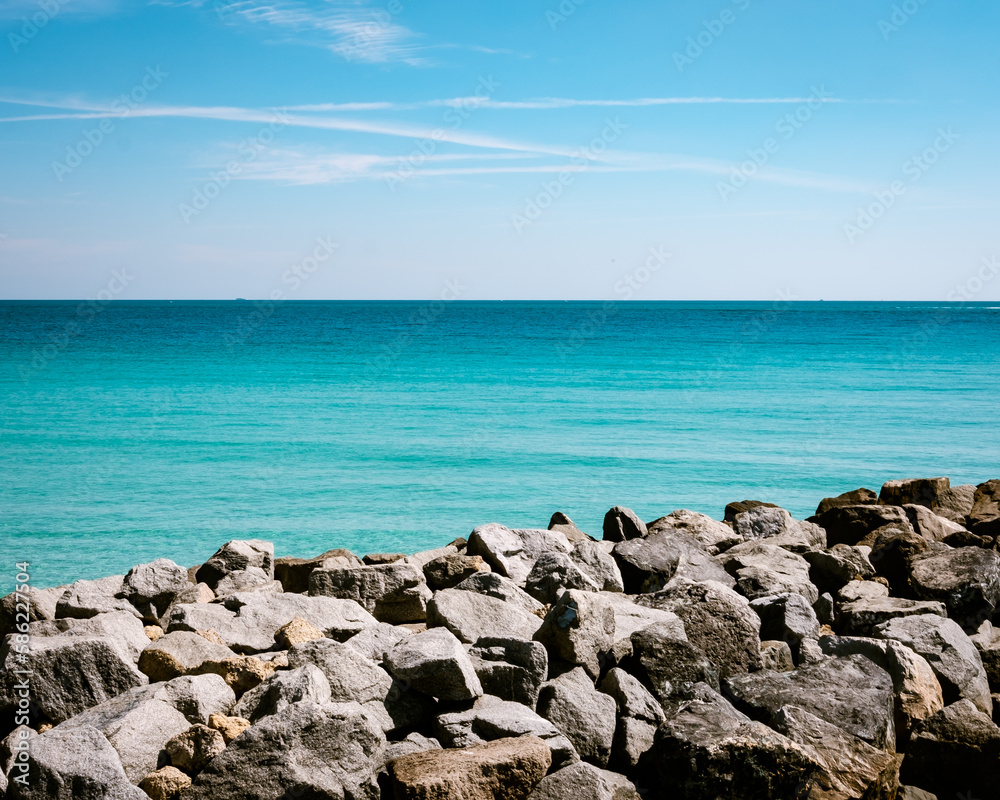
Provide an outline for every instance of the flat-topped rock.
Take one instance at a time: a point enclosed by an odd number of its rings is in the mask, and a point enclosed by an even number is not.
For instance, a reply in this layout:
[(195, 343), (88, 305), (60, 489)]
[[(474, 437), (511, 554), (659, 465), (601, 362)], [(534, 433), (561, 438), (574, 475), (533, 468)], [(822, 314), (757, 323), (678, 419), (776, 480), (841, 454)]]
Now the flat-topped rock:
[(528, 529), (510, 529), (495, 523), (476, 527), (470, 535), (467, 547), (467, 554), (482, 557), (493, 570), (519, 584), (523, 584), (539, 556), (546, 552), (560, 552), (568, 554), (573, 548), (566, 536), (556, 531)]

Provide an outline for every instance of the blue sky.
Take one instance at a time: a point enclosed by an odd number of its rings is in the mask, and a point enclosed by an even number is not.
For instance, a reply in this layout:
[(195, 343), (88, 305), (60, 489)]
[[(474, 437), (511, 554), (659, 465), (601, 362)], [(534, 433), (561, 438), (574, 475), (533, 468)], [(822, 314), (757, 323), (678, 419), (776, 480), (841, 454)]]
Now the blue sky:
[(1000, 300), (1000, 283), (983, 265), (1000, 253), (996, 29), (1000, 8), (995, 2), (832, 0), (713, 0), (709, 2), (484, 2), (264, 0), (130, 0), (1, 0), (0, 28), (0, 297), (7, 298), (165, 298), (317, 298), (732, 299), (956, 299), (955, 288), (973, 286), (969, 300)]

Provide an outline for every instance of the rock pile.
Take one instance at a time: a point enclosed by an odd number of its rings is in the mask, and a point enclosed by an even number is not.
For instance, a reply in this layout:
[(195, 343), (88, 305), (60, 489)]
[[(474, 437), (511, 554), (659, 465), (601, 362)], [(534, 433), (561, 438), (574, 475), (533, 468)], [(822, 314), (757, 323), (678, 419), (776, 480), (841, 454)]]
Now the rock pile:
[(330, 550), (315, 558), (275, 558), (272, 544), (257, 540), (228, 542), (204, 564), (189, 570), (164, 559), (134, 567), (127, 575), (29, 591), (30, 609), (11, 595), (0, 600), (0, 799), (225, 800), (333, 799), (710, 800), (913, 800), (997, 797), (1000, 776), (1000, 611), (1000, 481), (957, 487), (939, 478), (897, 481), (824, 499), (811, 519), (799, 520), (773, 504), (748, 499), (728, 505), (723, 522), (683, 509), (646, 524), (626, 507), (611, 508), (598, 541), (556, 512), (547, 529), (521, 530), (490, 523), (438, 550), (410, 555)]

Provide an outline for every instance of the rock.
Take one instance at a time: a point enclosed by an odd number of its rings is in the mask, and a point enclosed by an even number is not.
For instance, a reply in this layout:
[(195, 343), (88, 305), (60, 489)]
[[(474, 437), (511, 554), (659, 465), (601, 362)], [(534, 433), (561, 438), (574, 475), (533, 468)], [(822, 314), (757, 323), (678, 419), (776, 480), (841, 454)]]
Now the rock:
[(781, 708), (774, 716), (773, 725), (777, 731), (804, 748), (823, 767), (807, 783), (809, 797), (878, 798), (894, 800), (898, 788), (901, 757), (877, 748), (796, 706), (791, 705)]
[(877, 574), (886, 579), (893, 593), (902, 596), (911, 596), (909, 581), (910, 565), (914, 558), (930, 550), (930, 543), (909, 529), (902, 529), (894, 527), (889, 527), (876, 531), (871, 537), (871, 551), (869, 559)]
[(583, 762), (577, 762), (544, 777), (529, 796), (529, 800), (565, 800), (570, 797), (576, 800), (640, 800), (634, 785), (623, 776)]
[(976, 633), (969, 637), (980, 654), (990, 687), (993, 692), (1000, 690), (1000, 629), (995, 628), (989, 621), (984, 621)]
[(491, 569), (480, 556), (472, 556), (456, 554), (448, 554), (431, 560), (423, 566), (423, 572), (428, 586), (433, 590), (437, 590), (453, 588), (467, 578), (479, 572), (487, 572)]
[(727, 504), (724, 511), (724, 521), (728, 523), (734, 522), (736, 515), (745, 511), (758, 507), (779, 508), (776, 504), (754, 500), (746, 500)]
[(145, 620), (155, 624), (172, 601), (176, 594), (189, 586), (187, 570), (168, 559), (162, 558), (149, 563), (133, 567), (124, 578), (121, 592), (123, 597), (139, 610)]
[(618, 714), (609, 765), (623, 772), (632, 772), (642, 761), (653, 745), (656, 729), (666, 718), (658, 700), (635, 678), (623, 669), (612, 668), (598, 687), (615, 700)]
[(4, 665), (0, 678), (0, 709), (6, 718), (18, 704), (19, 691), (17, 670), (30, 670), (31, 698), (36, 709), (48, 720), (57, 724), (130, 689), (147, 683), (147, 678), (135, 667), (131, 655), (123, 644), (110, 638), (59, 635), (55, 636), (32, 636), (28, 653), (22, 655), (14, 651), (14, 641), (10, 636), (0, 648), (0, 664)]
[(394, 624), (425, 621), (426, 615), (426, 603), (431, 595), (421, 570), (414, 565), (399, 561), (394, 563), (330, 569), (315, 570), (310, 577), (310, 595), (331, 597), (355, 601), (380, 621)]
[(331, 699), (331, 687), (324, 673), (312, 663), (307, 663), (299, 667), (286, 671), (277, 671), (272, 676), (255, 688), (245, 693), (233, 709), (233, 714), (255, 722), (270, 715), (281, 714), (294, 704), (308, 701), (320, 705), (328, 703)]
[(298, 644), (324, 638), (324, 632), (300, 617), (296, 617), (288, 623), (281, 627), (275, 634), (275, 642), (283, 649), (289, 649)]
[(525, 591), (536, 599), (547, 605), (555, 602), (565, 589), (577, 589), (585, 591), (597, 592), (601, 588), (582, 571), (568, 554), (558, 552), (542, 553), (536, 561), (531, 571), (525, 579)]
[(941, 710), (944, 706), (941, 686), (930, 665), (926, 660), (911, 649), (895, 641), (856, 637), (825, 636), (820, 639), (820, 645), (824, 653), (840, 657), (857, 654), (866, 657), (888, 673), (892, 681), (894, 696), (895, 722), (897, 737), (907, 737), (915, 723), (927, 718)]
[(334, 549), (325, 552), (317, 557), (306, 559), (286, 557), (277, 558), (274, 562), (274, 577), (281, 582), (285, 592), (302, 594), (308, 592), (309, 586), (309, 577), (314, 570), (320, 568), (324, 562), (334, 559), (341, 559), (342, 566), (360, 566), (363, 562), (347, 549)]
[(306, 701), (291, 705), (283, 714), (266, 717), (232, 741), (195, 779), (183, 800), (278, 800), (282, 798), (377, 798), (379, 793), (374, 779), (383, 762), (385, 737), (357, 704), (317, 704)]
[(459, 750), (429, 750), (410, 754), (392, 761), (389, 766), (394, 795), (397, 800), (429, 800), (433, 798), (464, 798), (468, 800), (490, 800), (503, 797), (512, 800), (525, 800), (544, 777), (551, 763), (549, 748), (541, 740), (531, 736), (500, 739), (484, 744)]
[(930, 551), (913, 559), (911, 563), (910, 585), (918, 597), (925, 600), (937, 600), (946, 604), (949, 616), (956, 621), (968, 632), (974, 632), (983, 621), (992, 617), (1000, 601), (1000, 555), (991, 550), (984, 550), (977, 547), (966, 547), (938, 552)]
[(577, 590), (567, 590), (552, 607), (533, 638), (545, 646), (552, 658), (562, 659), (570, 664), (583, 666), (591, 677), (596, 678), (600, 674), (602, 662), (606, 659), (616, 640), (615, 614), (612, 605), (600, 595)]
[(402, 553), (371, 553), (362, 557), (362, 563), (365, 565), (378, 565), (395, 563), (406, 558), (406, 555)]
[(916, 504), (929, 508), (933, 508), (937, 505), (939, 496), (950, 488), (950, 480), (945, 477), (940, 478), (896, 480), (889, 481), (882, 485), (878, 501), (884, 505), (899, 506), (910, 504)]
[(251, 727), (251, 722), (244, 718), (219, 714), (212, 714), (208, 721), (208, 725), (221, 733), (226, 744), (229, 744), (247, 729)]
[(570, 557), (584, 574), (591, 579), (600, 591), (615, 592), (624, 592), (624, 584), (618, 564), (604, 544), (588, 539), (574, 545)]
[(816, 550), (802, 554), (810, 566), (810, 579), (821, 592), (836, 592), (845, 584), (856, 579), (867, 580), (875, 576), (875, 569), (869, 559), (870, 548), (854, 547), (843, 544), (839, 544), (827, 550)]
[(559, 767), (579, 760), (579, 756), (567, 737), (550, 722), (522, 704), (505, 701), (487, 694), (476, 700), (470, 710), (442, 714), (436, 719), (435, 732), (437, 737), (447, 748), (468, 748), (484, 742), (512, 736), (533, 736), (542, 740), (550, 751), (553, 765)]
[(494, 573), (480, 572), (459, 583), (455, 588), (459, 590), (468, 591), (493, 597), (532, 613), (538, 613), (544, 609), (544, 605), (530, 596), (510, 579)]
[(543, 622), (540, 617), (492, 597), (458, 589), (447, 589), (437, 592), (427, 606), (427, 622), (429, 628), (444, 627), (453, 633), (460, 641), (471, 644), (484, 637), (504, 637), (520, 639), (531, 639)]
[(227, 574), (220, 579), (214, 588), (215, 593), (218, 598), (227, 597), (238, 592), (257, 591), (267, 591), (281, 593), (283, 589), (280, 582), (273, 580), (263, 569), (256, 567), (251, 567), (244, 570), (235, 571)]
[(795, 667), (791, 649), (787, 641), (781, 640), (763, 640), (761, 644), (761, 653), (762, 669), (778, 672), (791, 672)]
[(981, 484), (976, 487), (973, 499), (973, 507), (967, 517), (967, 525), (972, 532), (980, 535), (997, 536), (1000, 532), (1000, 480), (994, 479)]
[(329, 683), (331, 698), (334, 702), (356, 702), (362, 704), (375, 700), (384, 701), (392, 682), (391, 677), (373, 661), (364, 657), (348, 644), (344, 644), (328, 639), (320, 639), (299, 644), (291, 648), (288, 655), (289, 667), (293, 670), (309, 664), (318, 667)]
[(495, 523), (475, 528), (470, 536), (467, 548), (467, 555), (480, 556), (497, 572), (519, 584), (523, 584), (539, 556), (546, 552), (558, 552), (569, 553), (573, 548), (564, 534), (545, 530), (512, 530)]
[(175, 678), (165, 683), (151, 685), (150, 690), (156, 689), (156, 696), (168, 703), (181, 713), (192, 723), (206, 723), (211, 715), (219, 713), (228, 713), (236, 701), (235, 693), (225, 682), (221, 676), (213, 674), (186, 676)]
[(19, 619), (18, 614), (27, 614), (27, 622), (34, 622), (55, 619), (57, 602), (63, 593), (64, 589), (39, 589), (29, 586), (26, 590), (22, 590), (20, 594), (13, 592), (0, 599), (0, 642), (9, 634), (16, 631), (16, 626), (24, 622), (23, 617)]
[(159, 640), (164, 634), (163, 629), (158, 625), (148, 625), (144, 627), (144, 632), (148, 639), (152, 642)]
[(427, 695), (445, 700), (470, 700), (483, 694), (483, 690), (469, 657), (459, 641), (451, 632), (443, 628), (435, 628), (408, 636), (392, 649), (385, 660), (385, 666), (393, 676), (403, 681), (409, 681), (413, 688)]
[(170, 617), (175, 607), (181, 605), (210, 603), (216, 599), (215, 592), (204, 583), (193, 584), (189, 583), (187, 586), (174, 595), (173, 599), (159, 619), (158, 624), (163, 630), (167, 629)]
[(174, 766), (166, 766), (148, 774), (140, 783), (139, 787), (152, 800), (179, 800), (182, 794), (191, 784), (191, 778)]
[(800, 797), (801, 790), (820, 767), (813, 757), (806, 749), (768, 727), (741, 714), (722, 698), (706, 691), (703, 699), (696, 699), (684, 704), (676, 715), (658, 728), (652, 754), (658, 771), (660, 796), (666, 798), (678, 797), (687, 800), (789, 800)]
[(903, 780), (936, 793), (941, 797), (994, 797), (1000, 781), (1000, 729), (969, 700), (961, 700), (946, 707), (917, 726), (911, 738), (908, 753), (903, 765)]
[(939, 800), (936, 796), (916, 787), (900, 785), (896, 800)]
[(817, 507), (816, 517), (833, 508), (838, 507), (858, 505), (873, 505), (878, 503), (878, 495), (871, 490), (863, 487), (862, 488), (844, 493), (836, 497), (824, 498)]
[(602, 767), (606, 766), (610, 756), (616, 725), (616, 704), (613, 698), (596, 690), (592, 681), (582, 668), (578, 667), (542, 685), (538, 700), (538, 713), (550, 722), (570, 740), (581, 759)]
[(913, 530), (920, 536), (928, 541), (937, 542), (943, 541), (955, 534), (968, 534), (964, 526), (939, 516), (929, 509), (921, 505), (912, 504), (903, 506), (905, 512)]
[(206, 661), (219, 661), (233, 656), (232, 651), (225, 646), (213, 643), (195, 633), (188, 631), (174, 631), (163, 636), (155, 642), (151, 643), (139, 656), (138, 667), (152, 682), (165, 681), (194, 672)]
[(255, 657), (249, 656), (235, 656), (217, 661), (206, 661), (194, 669), (194, 674), (199, 675), (213, 674), (219, 676), (238, 694), (242, 694), (256, 687), (273, 674), (276, 668), (274, 662), (265, 662)]
[(704, 550), (711, 555), (716, 555), (743, 541), (742, 537), (734, 532), (733, 528), (706, 515), (683, 509), (672, 512), (648, 524), (648, 536), (665, 531), (679, 531), (695, 539)]
[(704, 652), (709, 659), (719, 667), (721, 678), (761, 668), (760, 633), (760, 619), (745, 598), (723, 585), (713, 582), (694, 583), (678, 582), (662, 592), (638, 598), (641, 604), (675, 613), (683, 622), (687, 639)]
[(385, 758), (386, 764), (405, 755), (430, 750), (441, 749), (440, 743), (435, 739), (413, 732), (399, 742), (389, 742), (385, 752)]
[(820, 631), (820, 623), (813, 609), (802, 595), (794, 593), (757, 598), (749, 604), (761, 619), (760, 638), (772, 640), (779, 639), (786, 641), (791, 648), (794, 657), (798, 657), (799, 647), (804, 639), (818, 640)]
[(744, 542), (766, 540), (768, 544), (778, 546), (796, 553), (802, 553), (827, 547), (825, 530), (813, 523), (796, 521), (785, 509), (762, 506), (758, 506), (737, 514), (733, 521), (733, 530)]
[(116, 611), (102, 613), (87, 619), (60, 619), (52, 621), (41, 621), (29, 624), (29, 633), (33, 638), (50, 636), (66, 638), (89, 638), (100, 637), (116, 643), (132, 662), (136, 662), (141, 654), (150, 644), (142, 622), (129, 612)]
[(200, 772), (211, 760), (225, 749), (226, 743), (221, 732), (206, 725), (198, 724), (169, 740), (164, 747), (174, 766), (190, 774)]
[(593, 541), (592, 537), (581, 531), (569, 517), (561, 512), (555, 512), (550, 519), (548, 526), (548, 530), (563, 534), (571, 544), (576, 544), (587, 541)]
[(56, 618), (64, 618), (87, 619), (107, 612), (124, 611), (138, 618), (142, 615), (131, 603), (118, 596), (122, 593), (124, 576), (113, 576), (92, 581), (86, 580), (77, 581), (66, 588), (57, 603)]
[(928, 661), (940, 682), (945, 703), (949, 704), (961, 699), (970, 699), (983, 713), (990, 714), (993, 709), (988, 684), (980, 655), (971, 640), (954, 621), (934, 615), (921, 615), (890, 620), (877, 626), (872, 633), (875, 638), (895, 640), (910, 648)]
[(21, 774), (16, 766), (9, 776), (8, 797), (12, 800), (148, 800), (144, 792), (131, 784), (117, 753), (102, 733), (90, 727), (81, 726), (72, 730), (52, 729), (32, 740), (26, 786), (15, 780), (16, 774)]
[(540, 643), (509, 638), (495, 638), (485, 637), (478, 640), (469, 651), (469, 656), (485, 693), (509, 701), (517, 702), (534, 709), (537, 703), (539, 691), (548, 671), (548, 657), (546, 649)]
[(631, 594), (649, 593), (661, 590), (672, 580), (706, 581), (711, 579), (729, 586), (734, 586), (734, 581), (719, 565), (716, 559), (703, 550), (695, 539), (685, 533), (666, 530), (644, 538), (620, 542), (614, 546), (613, 553), (621, 571), (625, 590)]
[[(837, 607), (838, 628), (844, 635), (871, 636), (877, 626), (891, 619), (930, 614), (946, 617), (946, 610), (943, 604), (935, 601), (917, 601), (888, 596), (888, 590), (878, 583), (865, 581), (848, 583), (845, 588), (858, 584), (864, 587), (872, 587), (872, 591), (857, 598), (841, 604)], [(878, 586), (878, 591), (873, 590)]]
[(719, 687), (719, 676), (718, 667), (710, 661), (702, 651), (677, 633), (676, 628), (669, 624), (657, 623), (632, 634), (633, 656), (625, 661), (626, 669), (652, 688), (653, 692), (665, 708), (675, 708), (679, 701), (688, 697), (691, 687), (699, 683), (704, 683), (717, 691)]
[(177, 630), (198, 631), (215, 630), (225, 644), (237, 653), (251, 654), (272, 650), (275, 646), (275, 632), (298, 616), (332, 637), (342, 641), (362, 630), (376, 624), (376, 620), (355, 601), (322, 596), (309, 596), (252, 592), (242, 592), (226, 597), (225, 606), (214, 604), (196, 604), (176, 606), (171, 613), (168, 632)]
[(843, 544), (854, 546), (875, 530), (889, 525), (906, 530), (911, 529), (905, 511), (899, 507), (887, 505), (854, 505), (848, 506), (834, 507), (808, 520), (821, 526), (826, 530), (828, 546)]
[(388, 652), (410, 632), (405, 629), (384, 623), (377, 623), (376, 625), (365, 629), (348, 639), (345, 643), (350, 647), (368, 659), (377, 663), (381, 663)]
[(803, 595), (811, 605), (819, 598), (819, 591), (809, 578), (809, 564), (804, 558), (780, 547), (762, 542), (747, 542), (731, 548), (717, 558), (729, 574), (735, 577), (738, 591), (749, 599), (793, 592)]
[(939, 494), (934, 510), (937, 515), (956, 523), (965, 526), (967, 517), (971, 514), (974, 506), (976, 486), (972, 485), (953, 486)]
[(647, 527), (631, 509), (619, 506), (615, 506), (606, 513), (603, 524), (603, 537), (605, 541), (619, 542), (639, 538), (644, 538), (648, 533)]
[(190, 727), (188, 719), (168, 702), (168, 698), (155, 687), (140, 687), (87, 710), (61, 724), (56, 730), (76, 731), (81, 728), (92, 728), (101, 732), (114, 748), (129, 779), (136, 784), (160, 766), (159, 757), (167, 741)]
[(879, 748), (894, 752), (895, 743), (893, 686), (890, 677), (882, 668), (860, 655), (831, 658), (801, 667), (789, 673), (759, 672), (727, 679), (724, 683), (724, 690), (737, 708), (755, 719), (770, 722), (782, 706), (795, 705)]
[(234, 540), (225, 544), (204, 564), (195, 571), (196, 582), (204, 583), (214, 590), (221, 579), (228, 574), (256, 567), (264, 571), (270, 581), (274, 576), (274, 551), (273, 544), (260, 540)]

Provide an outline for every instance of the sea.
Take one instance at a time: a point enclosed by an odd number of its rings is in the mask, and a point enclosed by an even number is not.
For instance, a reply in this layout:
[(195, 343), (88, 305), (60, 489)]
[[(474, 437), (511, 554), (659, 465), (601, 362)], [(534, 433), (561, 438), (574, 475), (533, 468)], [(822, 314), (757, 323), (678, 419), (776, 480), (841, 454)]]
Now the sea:
[(895, 478), (949, 476), (956, 485), (1000, 477), (1000, 305), (987, 303), (633, 302), (19, 302), (0, 302), (0, 591), (11, 591), (18, 563), (29, 562), (32, 584), (46, 587), (126, 572), (133, 565), (164, 556), (186, 566), (202, 562), (227, 540), (252, 537), (273, 541), (277, 555), (311, 556), (338, 546), (357, 552), (413, 552), (443, 545), (490, 521), (513, 527), (546, 527), (552, 512), (561, 511), (598, 539), (609, 507), (626, 505), (647, 521), (684, 507), (721, 519), (726, 503), (749, 498), (777, 503), (801, 519), (813, 513), (820, 498)]

